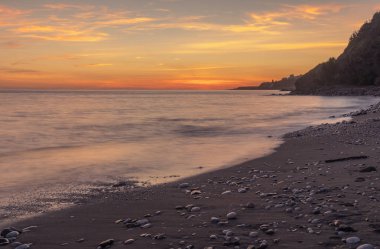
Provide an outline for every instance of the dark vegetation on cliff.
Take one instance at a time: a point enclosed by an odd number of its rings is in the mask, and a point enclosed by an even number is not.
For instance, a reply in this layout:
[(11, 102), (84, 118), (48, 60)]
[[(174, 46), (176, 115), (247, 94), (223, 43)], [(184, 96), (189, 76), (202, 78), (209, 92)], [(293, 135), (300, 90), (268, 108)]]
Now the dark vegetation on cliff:
[[(367, 21), (358, 31), (354, 32), (350, 38), (349, 44), (342, 54), (337, 58), (331, 58), (326, 62), (319, 65), (298, 79), (295, 84), (297, 89), (294, 93), (319, 94), (323, 93), (323, 89), (336, 89), (332, 91), (348, 88), (356, 88), (361, 89), (363, 93), (368, 91), (362, 89), (377, 89), (380, 85), (380, 12), (377, 12), (371, 21)], [(348, 92), (346, 95), (350, 95)]]
[(283, 78), (281, 80), (269, 82), (264, 82), (262, 83), (258, 86), (251, 86), (239, 87), (232, 90), (283, 90), (290, 91), (295, 90), (295, 83), (298, 78), (300, 78), (300, 76), (289, 75), (291, 76)]

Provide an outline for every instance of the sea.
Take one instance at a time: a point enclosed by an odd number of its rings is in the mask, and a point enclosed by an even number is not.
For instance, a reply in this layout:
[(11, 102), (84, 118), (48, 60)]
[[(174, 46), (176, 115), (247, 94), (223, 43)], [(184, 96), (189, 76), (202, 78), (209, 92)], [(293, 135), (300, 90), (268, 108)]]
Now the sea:
[(72, 202), (74, 196), (79, 198), (107, 186), (124, 182), (133, 182), (138, 186), (146, 186), (165, 183), (229, 166), (272, 153), (282, 142), (282, 136), (286, 133), (322, 123), (334, 123), (347, 119), (342, 115), (366, 107), (380, 101), (373, 97), (330, 97), (281, 95), (285, 92), (271, 91), (133, 91), (126, 90), (110, 91), (17, 91), (0, 91), (0, 219), (12, 219), (17, 216), (34, 214), (68, 205)]

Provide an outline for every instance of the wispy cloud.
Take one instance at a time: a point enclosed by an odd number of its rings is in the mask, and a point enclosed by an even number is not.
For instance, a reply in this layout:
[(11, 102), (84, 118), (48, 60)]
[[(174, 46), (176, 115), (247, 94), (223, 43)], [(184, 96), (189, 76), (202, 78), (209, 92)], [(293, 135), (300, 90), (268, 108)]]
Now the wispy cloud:
[(89, 10), (94, 8), (94, 6), (90, 5), (79, 4), (75, 4), (59, 3), (51, 3), (43, 5), (44, 8), (55, 10), (61, 10), (74, 9), (85, 10)]
[[(57, 3), (44, 5), (42, 9), (34, 9), (34, 15), (30, 16), (23, 15), (25, 11), (14, 9), (4, 7), (0, 8), (0, 13), (13, 14), (21, 15), (17, 20), (11, 20), (4, 23), (0, 18), (0, 26), (7, 27), (9, 31), (18, 36), (37, 39), (53, 41), (86, 42), (96, 42), (106, 40), (109, 36), (109, 32), (108, 28), (119, 27), (138, 24), (155, 21), (155, 18), (142, 16), (138, 16), (128, 11), (121, 11), (111, 10), (106, 7), (100, 6), (68, 4)], [(37, 14), (41, 12), (46, 13), (46, 11), (55, 11), (53, 15), (49, 15), (43, 18), (39, 18)], [(70, 9), (70, 13), (65, 11)]]
[(348, 7), (348, 5), (336, 4), (326, 4), (322, 5), (284, 5), (281, 9), (274, 11), (263, 12), (255, 13), (250, 13), (251, 20), (254, 24), (268, 26), (278, 26), (289, 25), (295, 21), (301, 21), (299, 20), (307, 21), (314, 20), (319, 17), (336, 13), (340, 12), (343, 9)]
[(94, 64), (89, 64), (83, 65), (86, 67), (106, 67), (113, 66), (113, 64), (111, 63), (92, 63)]
[(3, 72), (13, 74), (33, 74), (41, 72), (37, 70), (17, 68), (1, 67), (0, 68), (0, 72)]
[(81, 42), (85, 41), (86, 42), (93, 42), (105, 40), (108, 36), (107, 33), (91, 30), (82, 29), (81, 27), (72, 27), (48, 26), (33, 25), (29, 26), (23, 26), (12, 30), (19, 35), (24, 37), (47, 40), (54, 41), (64, 41)]
[(24, 45), (20, 43), (15, 41), (8, 41), (6, 42), (1, 42), (0, 44), (0, 48), (11, 49), (16, 49), (24, 47), (22, 46)]
[(323, 48), (342, 48), (347, 45), (347, 42), (300, 42), (288, 43), (284, 42), (272, 43), (269, 42), (265, 43), (261, 43), (250, 40), (231, 40), (233, 41), (213, 42), (206, 42), (186, 44), (182, 46), (182, 49), (176, 50), (172, 53), (179, 54), (187, 54), (222, 53), (249, 52), (260, 51), (274, 51), (297, 50), (301, 50)]
[(0, 5), (0, 15), (3, 16), (15, 16), (22, 15), (26, 13), (31, 12), (29, 11), (23, 10)]

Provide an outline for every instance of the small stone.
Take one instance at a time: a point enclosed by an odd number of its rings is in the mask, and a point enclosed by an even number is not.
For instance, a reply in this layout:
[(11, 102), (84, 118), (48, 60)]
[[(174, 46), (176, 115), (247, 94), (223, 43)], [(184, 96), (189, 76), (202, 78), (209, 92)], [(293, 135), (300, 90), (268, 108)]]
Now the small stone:
[(29, 249), (30, 248), (32, 244), (23, 244), (18, 246), (14, 249)]
[(38, 226), (29, 226), (27, 227), (22, 229), (22, 232), (29, 232), (34, 229), (38, 228)]
[(228, 190), (229, 191), (225, 191), (221, 194), (223, 195), (232, 193), (232, 192)]
[(200, 195), (202, 192), (199, 190), (193, 190), (193, 192), (192, 190), (190, 194), (193, 195)]
[(16, 228), (12, 227), (8, 228), (6, 228), (1, 231), (0, 236), (2, 237), (6, 237), (7, 234), (11, 232), (15, 231), (19, 232)]
[(266, 240), (263, 240), (259, 246), (258, 249), (266, 249), (268, 246), (268, 244)]
[(134, 224), (135, 224), (135, 226), (139, 227), (140, 225), (140, 227), (149, 223), (149, 220), (147, 219), (139, 219), (141, 220), (137, 220)]
[(345, 241), (347, 244), (352, 244), (350, 245), (355, 244), (356, 244), (360, 242), (360, 238), (358, 237), (348, 237), (350, 238), (346, 238)]
[(108, 248), (114, 244), (114, 239), (109, 239), (107, 240), (106, 240), (102, 242), (98, 245), (98, 249), (103, 249)]
[(256, 231), (251, 232), (249, 233), (249, 237), (256, 238), (254, 237), (258, 237), (258, 232)]
[(228, 218), (226, 219), (232, 220), (233, 219), (237, 219), (237, 213), (235, 212), (232, 212), (228, 213), (226, 217)]
[(219, 223), (220, 219), (216, 217), (212, 217), (211, 219), (211, 223), (215, 224)]
[(191, 212), (197, 212), (201, 211), (201, 208), (199, 207), (192, 207), (191, 210)]
[(238, 193), (246, 193), (247, 192), (247, 188), (239, 188), (238, 191)]
[(183, 189), (186, 188), (190, 187), (190, 184), (188, 183), (181, 183), (180, 185), (179, 183), (179, 188)]
[(218, 238), (217, 235), (210, 235), (210, 239), (212, 240), (216, 240)]
[(222, 232), (226, 235), (224, 236), (230, 237), (234, 235), (233, 231), (229, 230), (225, 230)]
[(13, 248), (15, 248), (19, 246), (23, 244), (20, 242), (14, 242), (9, 245)]
[(373, 245), (369, 244), (364, 244), (359, 246), (358, 245), (357, 249), (374, 249), (375, 247)]
[(123, 223), (125, 221), (123, 219), (119, 219), (117, 220), (113, 223), (118, 224)]
[(125, 243), (123, 244), (128, 245), (132, 244), (136, 241), (133, 239), (129, 239), (123, 242)]
[(153, 237), (153, 239), (158, 240), (162, 240), (166, 238), (165, 234), (161, 233), (162, 234), (158, 234)]
[(4, 238), (0, 238), (0, 246), (4, 246), (9, 244), (10, 242), (8, 239)]
[(252, 209), (255, 208), (255, 204), (252, 202), (250, 202), (246, 204), (246, 208)]
[(12, 231), (8, 233), (7, 233), (5, 237), (8, 238), (12, 238), (17, 237), (20, 233), (17, 231)]
[(152, 227), (152, 224), (151, 223), (147, 223), (147, 224), (141, 226), (141, 228), (146, 229)]

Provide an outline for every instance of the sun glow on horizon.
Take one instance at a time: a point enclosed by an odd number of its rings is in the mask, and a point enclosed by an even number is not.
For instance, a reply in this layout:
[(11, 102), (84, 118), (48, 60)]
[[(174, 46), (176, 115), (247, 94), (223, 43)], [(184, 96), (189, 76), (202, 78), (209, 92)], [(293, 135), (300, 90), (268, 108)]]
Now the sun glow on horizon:
[(124, 1), (118, 0), (107, 2), (96, 0), (70, 0), (50, 1), (46, 0), (24, 1), (3, 0), (0, 5), (1, 52), (0, 65), (0, 88), (84, 89), (224, 89), (239, 86), (252, 85), (293, 74), (301, 74), (330, 57), (339, 55), (347, 44), (349, 35), (380, 7), (374, 0), (366, 0), (359, 4), (354, 0), (340, 1), (302, 1), (288, 0), (279, 2), (273, 0), (265, 1), (193, 0)]

